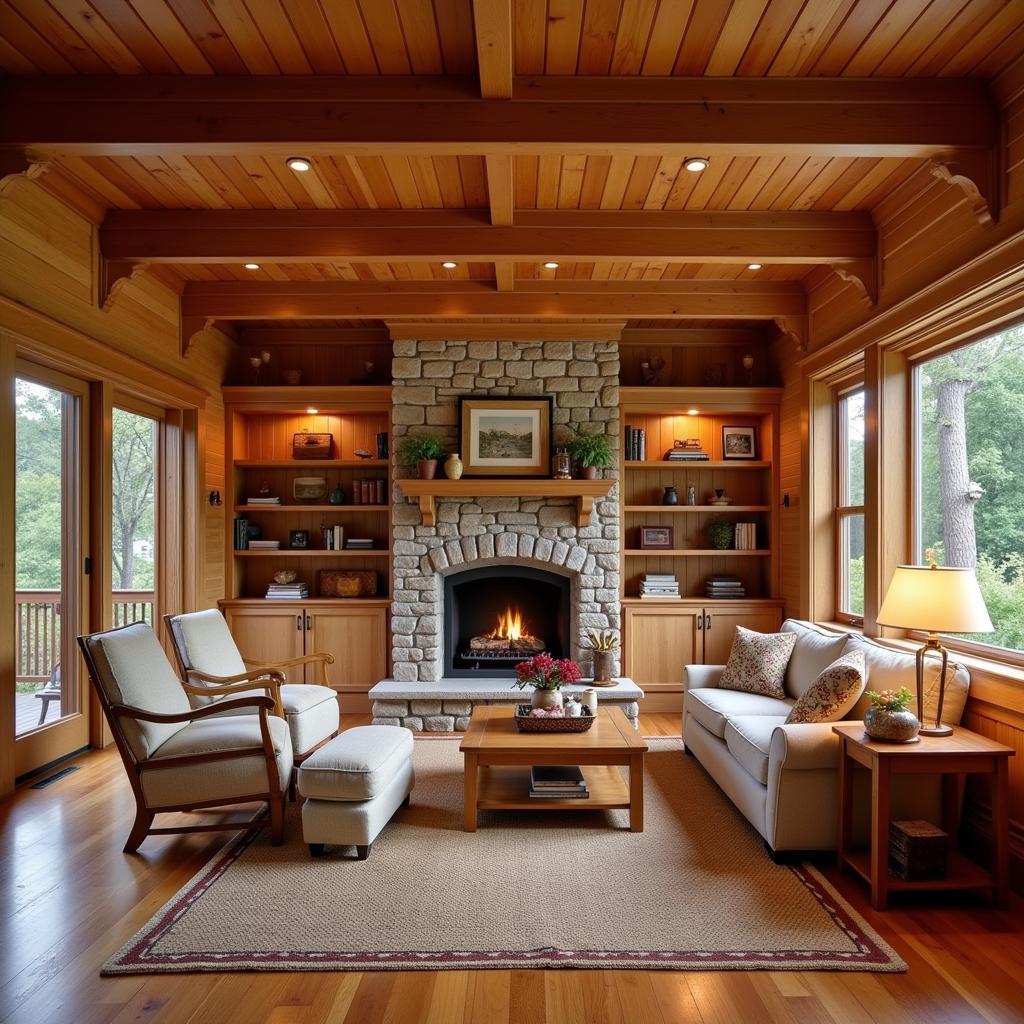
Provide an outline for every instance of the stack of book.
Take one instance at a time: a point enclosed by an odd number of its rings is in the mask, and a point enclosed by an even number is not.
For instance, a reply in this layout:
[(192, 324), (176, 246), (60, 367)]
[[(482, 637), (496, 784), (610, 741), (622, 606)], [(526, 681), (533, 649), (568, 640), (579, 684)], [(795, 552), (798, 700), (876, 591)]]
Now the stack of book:
[(648, 573), (643, 576), (640, 583), (639, 592), (641, 599), (681, 599), (678, 581), (675, 575), (669, 574), (654, 574)]
[(589, 792), (581, 769), (576, 766), (531, 766), (531, 774), (530, 797), (545, 799), (584, 799), (589, 797)]
[(288, 584), (270, 583), (267, 590), (266, 599), (303, 600), (307, 599), (309, 595), (307, 583), (297, 581)]
[(709, 461), (709, 455), (699, 446), (682, 446), (678, 447), (674, 447), (665, 453), (665, 460), (672, 462), (684, 462), (705, 461)]
[(352, 503), (357, 505), (362, 504), (385, 504), (387, 492), (387, 481), (382, 478), (354, 480), (352, 486)]
[(735, 538), (734, 545), (737, 550), (757, 550), (757, 523), (737, 523), (735, 529)]
[(625, 459), (631, 461), (644, 461), (646, 457), (646, 431), (627, 425), (625, 429)]
[(251, 497), (247, 498), (246, 502), (248, 505), (259, 506), (278, 506), (282, 503), (280, 497), (260, 496), (262, 497)]
[(279, 550), (281, 541), (277, 540), (254, 540), (250, 539), (248, 542), (248, 550)]
[(366, 538), (351, 538), (345, 541), (345, 549), (350, 550), (369, 550), (373, 549), (374, 543), (372, 539)]
[(711, 576), (707, 579), (705, 593), (708, 598), (720, 599), (741, 598), (745, 597), (745, 587), (740, 579), (729, 575), (720, 574)]

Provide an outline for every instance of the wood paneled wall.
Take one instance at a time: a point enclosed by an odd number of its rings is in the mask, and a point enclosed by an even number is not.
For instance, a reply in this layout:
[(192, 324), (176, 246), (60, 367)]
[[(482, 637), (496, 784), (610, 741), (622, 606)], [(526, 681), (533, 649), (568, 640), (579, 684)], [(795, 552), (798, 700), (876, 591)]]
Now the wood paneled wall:
[(802, 427), (802, 374), (793, 357), (792, 342), (780, 339), (773, 347), (772, 356), (775, 365), (782, 367), (781, 380), (783, 390), (780, 405), (779, 430), (780, 436), (778, 478), (779, 483), (780, 549), (779, 553), (780, 577), (780, 596), (786, 601), (784, 615), (792, 617), (803, 617), (805, 611), (801, 606), (800, 532), (801, 528), (800, 510), (802, 493), (801, 456), (804, 434)]
[[(234, 346), (220, 334), (208, 335), (183, 359), (179, 352), (176, 291), (148, 271), (123, 284), (104, 311), (95, 302), (97, 263), (96, 224), (40, 183), (18, 177), (7, 180), (0, 192), (0, 295), (40, 316), (39, 324), (61, 324), (101, 343), (115, 353), (127, 355), (144, 365), (203, 388), (209, 395), (202, 418), (203, 469), (200, 475), (199, 602), (210, 607), (223, 596), (224, 577), (223, 550), (224, 508), (211, 507), (206, 499), (209, 491), (224, 489), (224, 410), (220, 391)], [(24, 331), (24, 317), (14, 317), (14, 306), (0, 305), (0, 326)]]

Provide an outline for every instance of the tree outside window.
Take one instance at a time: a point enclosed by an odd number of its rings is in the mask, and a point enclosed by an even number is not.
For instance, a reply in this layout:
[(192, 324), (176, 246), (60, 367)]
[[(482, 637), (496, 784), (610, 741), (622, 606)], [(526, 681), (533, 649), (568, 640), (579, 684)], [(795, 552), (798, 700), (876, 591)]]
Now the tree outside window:
[(836, 612), (839, 619), (862, 622), (864, 610), (864, 390), (859, 389), (840, 395), (837, 408), (838, 473), (836, 503), (837, 579)]

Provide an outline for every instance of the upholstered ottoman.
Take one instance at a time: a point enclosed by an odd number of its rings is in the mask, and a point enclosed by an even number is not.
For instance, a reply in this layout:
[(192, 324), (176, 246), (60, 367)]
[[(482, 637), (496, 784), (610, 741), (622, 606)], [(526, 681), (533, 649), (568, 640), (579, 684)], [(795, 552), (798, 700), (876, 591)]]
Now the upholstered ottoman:
[(304, 760), (298, 770), (298, 789), (303, 798), (302, 819), (303, 836), (313, 857), (321, 855), (325, 845), (355, 846), (358, 859), (365, 860), (373, 842), (399, 806), (407, 803), (414, 783), (412, 762), (413, 736), (409, 729), (393, 726), (363, 726), (347, 730), (325, 744)]

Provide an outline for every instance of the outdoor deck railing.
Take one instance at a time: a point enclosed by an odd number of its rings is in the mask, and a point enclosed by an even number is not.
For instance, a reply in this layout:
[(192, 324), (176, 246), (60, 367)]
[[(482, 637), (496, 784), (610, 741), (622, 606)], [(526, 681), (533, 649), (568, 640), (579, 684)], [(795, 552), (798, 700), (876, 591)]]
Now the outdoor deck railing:
[[(61, 639), (60, 627), (61, 607), (61, 594), (60, 590), (26, 589), (16, 591), (16, 638), (18, 657), (16, 682), (43, 682), (49, 679), (54, 666), (60, 661)], [(112, 616), (114, 626), (120, 626), (137, 620), (153, 624), (154, 592), (148, 590), (113, 591)]]

